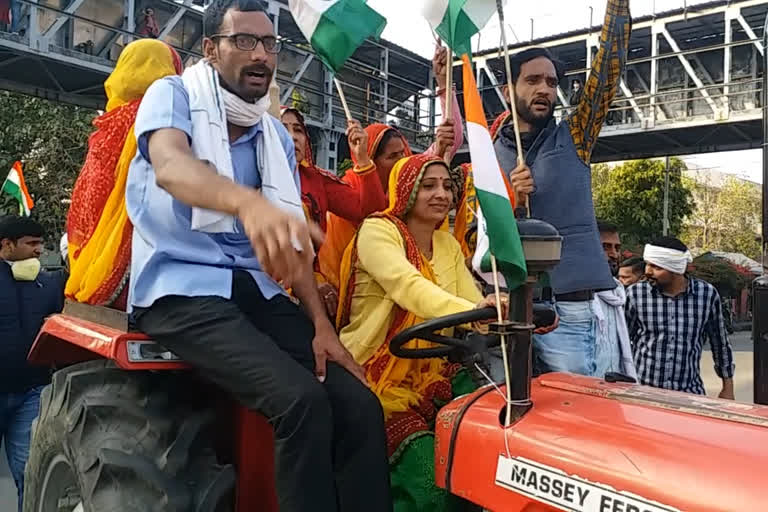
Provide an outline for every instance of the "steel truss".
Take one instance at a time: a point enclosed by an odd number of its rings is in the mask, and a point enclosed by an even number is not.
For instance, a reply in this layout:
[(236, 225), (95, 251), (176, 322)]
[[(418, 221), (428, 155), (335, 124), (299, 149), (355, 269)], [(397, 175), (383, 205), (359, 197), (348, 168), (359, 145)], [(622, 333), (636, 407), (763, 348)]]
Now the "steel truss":
[[(152, 7), (160, 29), (159, 39), (171, 44), (188, 65), (201, 57), (203, 6), (191, 0), (20, 0), (24, 5), (23, 34), (0, 33), (0, 88), (99, 109), (104, 107), (103, 81), (112, 69), (123, 47), (138, 36), (143, 8)], [(398, 124), (417, 149), (423, 149), (425, 141), (434, 130), (435, 116), (431, 62), (386, 41), (368, 41), (350, 60), (339, 76), (344, 86), (353, 115), (364, 123), (385, 122)], [(312, 53), (311, 49), (294, 24), (286, 3), (276, 0), (269, 0), (269, 9), (278, 32), (285, 42), (279, 61), (277, 79), (281, 89), (281, 104), (298, 104), (305, 111), (320, 165), (335, 169), (341, 157), (348, 155), (344, 134), (346, 121), (330, 75)]]

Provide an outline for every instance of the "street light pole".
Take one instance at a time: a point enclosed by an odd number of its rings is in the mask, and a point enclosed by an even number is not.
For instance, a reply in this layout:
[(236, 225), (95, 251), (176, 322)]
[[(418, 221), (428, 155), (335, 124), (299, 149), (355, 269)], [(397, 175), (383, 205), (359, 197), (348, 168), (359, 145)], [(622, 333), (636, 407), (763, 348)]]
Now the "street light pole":
[(664, 187), (663, 219), (663, 236), (668, 236), (669, 230), (669, 197), (670, 175), (670, 159), (668, 155), (666, 158), (665, 176)]

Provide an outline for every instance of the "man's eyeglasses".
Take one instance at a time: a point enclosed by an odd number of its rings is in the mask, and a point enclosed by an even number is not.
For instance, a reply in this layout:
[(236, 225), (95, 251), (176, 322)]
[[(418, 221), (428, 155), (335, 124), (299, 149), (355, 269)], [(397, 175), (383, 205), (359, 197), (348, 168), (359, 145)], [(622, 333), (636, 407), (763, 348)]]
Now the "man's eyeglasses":
[(280, 52), (282, 48), (282, 41), (274, 36), (257, 36), (252, 34), (242, 33), (230, 34), (232, 35), (222, 34), (217, 34), (210, 36), (211, 39), (224, 38), (231, 40), (237, 48), (242, 51), (254, 51), (260, 42), (261, 42), (266, 52), (276, 54)]

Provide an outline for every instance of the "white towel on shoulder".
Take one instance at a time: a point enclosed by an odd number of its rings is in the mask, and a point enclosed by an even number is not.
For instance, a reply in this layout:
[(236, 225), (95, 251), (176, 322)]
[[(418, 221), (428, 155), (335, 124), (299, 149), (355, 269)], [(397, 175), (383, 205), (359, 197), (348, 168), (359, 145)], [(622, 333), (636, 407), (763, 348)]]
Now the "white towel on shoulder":
[[(220, 86), (218, 74), (204, 59), (187, 69), (181, 77), (189, 95), (192, 126), (192, 151), (198, 159), (210, 161), (220, 175), (234, 181), (234, 176), (227, 125), (228, 121), (238, 126), (250, 127), (262, 122), (261, 140), (256, 141), (257, 162), (262, 182), (262, 194), (273, 203), (301, 219), (305, 219), (299, 193), (282, 144), (274, 123), (279, 122), (267, 114), (271, 101), (268, 94), (253, 104), (248, 103)], [(236, 224), (234, 217), (223, 213), (201, 208), (193, 208), (191, 226), (193, 230), (211, 233), (234, 233)]]
[(617, 286), (612, 290), (607, 290), (596, 293), (593, 302), (597, 323), (597, 328), (603, 331), (603, 336), (608, 340), (614, 339), (607, 331), (609, 323), (607, 317), (613, 315), (616, 328), (620, 362), (622, 374), (637, 379), (637, 373), (634, 363), (628, 329), (624, 312), (627, 298), (624, 286), (614, 278)]

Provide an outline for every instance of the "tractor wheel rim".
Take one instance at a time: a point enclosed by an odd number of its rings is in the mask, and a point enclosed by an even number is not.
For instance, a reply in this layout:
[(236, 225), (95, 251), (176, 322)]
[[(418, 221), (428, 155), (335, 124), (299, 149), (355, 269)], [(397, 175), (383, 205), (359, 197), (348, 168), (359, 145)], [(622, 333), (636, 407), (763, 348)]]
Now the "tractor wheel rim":
[(39, 501), (38, 512), (84, 512), (84, 506), (81, 499), (74, 470), (64, 455), (59, 454), (52, 459), (47, 468), (42, 487)]

